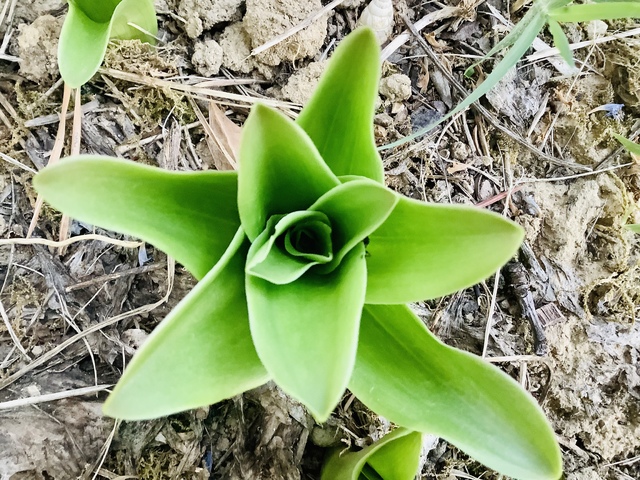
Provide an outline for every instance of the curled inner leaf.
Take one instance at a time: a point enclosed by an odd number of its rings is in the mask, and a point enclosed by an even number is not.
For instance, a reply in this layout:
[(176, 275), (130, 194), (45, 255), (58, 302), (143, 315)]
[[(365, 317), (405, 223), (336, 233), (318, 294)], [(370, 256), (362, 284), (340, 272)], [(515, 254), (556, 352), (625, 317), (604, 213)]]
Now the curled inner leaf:
[(333, 248), (331, 222), (323, 212), (305, 211), (298, 211), (285, 215), (274, 215), (268, 220), (266, 229), (255, 239), (248, 254), (246, 272), (278, 285), (287, 284), (297, 279), (312, 267), (319, 264), (325, 264), (333, 261)]

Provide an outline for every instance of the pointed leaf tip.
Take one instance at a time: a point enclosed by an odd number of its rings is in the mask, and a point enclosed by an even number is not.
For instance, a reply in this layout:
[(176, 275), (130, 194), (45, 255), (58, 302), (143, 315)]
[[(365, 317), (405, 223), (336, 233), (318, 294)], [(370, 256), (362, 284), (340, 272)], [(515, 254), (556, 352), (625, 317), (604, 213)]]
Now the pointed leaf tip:
[(384, 178), (382, 162), (376, 148), (373, 124), (380, 72), (380, 49), (374, 34), (370, 28), (363, 28), (355, 31), (343, 39), (331, 58), (314, 94), (302, 111), (296, 122), (305, 130), (330, 168), (337, 176), (348, 175), (365, 176), (382, 184)]

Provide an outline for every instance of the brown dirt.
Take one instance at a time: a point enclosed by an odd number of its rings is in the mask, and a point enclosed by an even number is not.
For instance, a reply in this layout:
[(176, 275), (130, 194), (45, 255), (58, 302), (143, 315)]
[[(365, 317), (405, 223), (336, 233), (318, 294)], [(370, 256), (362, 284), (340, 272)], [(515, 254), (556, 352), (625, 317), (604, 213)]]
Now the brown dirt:
[[(514, 356), (500, 365), (524, 384), (541, 403), (557, 432), (563, 451), (567, 479), (640, 479), (640, 327), (634, 322), (640, 297), (637, 236), (621, 227), (639, 221), (640, 167), (636, 165), (580, 178), (543, 181), (574, 173), (539, 159), (471, 110), (445, 130), (441, 127), (419, 142), (383, 153), (388, 185), (406, 195), (423, 200), (472, 204), (500, 194), (516, 182), (523, 189), (489, 206), (524, 225), (531, 253), (521, 255), (536, 306), (545, 316), (549, 354), (534, 360), (532, 330), (521, 313), (509, 282), (500, 278), (487, 356)], [(365, 446), (391, 428), (347, 394), (328, 424), (316, 426), (306, 411), (270, 384), (220, 404), (156, 421), (115, 423), (99, 414), (104, 393), (0, 411), (0, 479), (115, 478), (131, 474), (144, 479), (317, 479), (325, 448), (337, 445)], [(254, 58), (249, 52), (321, 7), (321, 1), (228, 0), (167, 0), (158, 2), (161, 49), (128, 42), (110, 47), (105, 66), (131, 75), (99, 74), (83, 88), (83, 151), (124, 156), (145, 163), (194, 170), (215, 166), (202, 126), (184, 127), (198, 119), (185, 93), (140, 82), (210, 74), (254, 80), (225, 90), (303, 103), (328, 51), (353, 28), (365, 3), (351, 0), (297, 35)], [(16, 350), (3, 321), (0, 325), (0, 402), (117, 381), (123, 365), (143, 338), (195, 284), (179, 265), (169, 300), (140, 314), (124, 315), (162, 299), (168, 287), (167, 257), (147, 245), (145, 268), (139, 269), (142, 252), (97, 241), (76, 242), (63, 254), (38, 246), (0, 246), (0, 300), (25, 353)], [(627, 135), (638, 128), (638, 40), (626, 39), (607, 44), (586, 59), (592, 69), (577, 78), (560, 78), (552, 66), (544, 62), (515, 69), (484, 102), (506, 126), (526, 137), (538, 111), (544, 112), (527, 138), (547, 153), (591, 167), (606, 167), (632, 161), (613, 140), (612, 133)], [(36, 171), (46, 165), (58, 122), (45, 116), (59, 111), (62, 88), (56, 88), (55, 41), (65, 4), (57, 0), (20, 0), (10, 24), (0, 25), (0, 34), (11, 36), (5, 53), (22, 59), (20, 63), (0, 60), (0, 151)], [(375, 128), (379, 143), (389, 143), (421, 127), (459, 101), (452, 87), (412, 40), (385, 63)], [(481, 354), (494, 278), (472, 289), (413, 307), (445, 342)], [(493, 19), (481, 5), (474, 14), (439, 21), (427, 36), (445, 68), (461, 80), (468, 61), (458, 55), (488, 50), (492, 42)], [(29, 171), (0, 160), (0, 233), (3, 238), (24, 238), (36, 202)], [(499, 478), (441, 440), (425, 439), (422, 479)], [(49, 352), (79, 332), (120, 314), (125, 318), (49, 357)], [(45, 207), (35, 236), (56, 239), (60, 215)], [(428, 3), (409, 0), (396, 5), (413, 22), (435, 9)], [(601, 22), (571, 29), (572, 42), (591, 38), (603, 29)], [(609, 102), (625, 103), (625, 117), (617, 121), (594, 109)], [(226, 102), (227, 116), (238, 125), (246, 118), (247, 106)], [(92, 232), (92, 226), (73, 222), (73, 235)], [(404, 29), (397, 16), (393, 38)], [(41, 357), (47, 361), (21, 373)], [(197, 100), (201, 110), (207, 113), (207, 103)], [(202, 58), (211, 50), (218, 58)], [(116, 280), (104, 276), (120, 271)]]

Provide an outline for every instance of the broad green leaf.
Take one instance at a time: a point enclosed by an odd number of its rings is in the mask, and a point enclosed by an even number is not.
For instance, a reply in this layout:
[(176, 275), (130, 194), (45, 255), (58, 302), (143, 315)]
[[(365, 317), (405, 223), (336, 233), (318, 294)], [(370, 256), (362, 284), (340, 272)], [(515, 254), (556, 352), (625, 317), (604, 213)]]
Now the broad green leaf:
[(575, 66), (575, 62), (573, 56), (568, 39), (565, 34), (560, 25), (555, 21), (549, 18), (548, 24), (549, 30), (553, 37), (555, 45), (559, 50), (562, 57), (569, 66)]
[[(278, 285), (287, 284), (297, 279), (314, 265), (330, 262), (333, 257), (330, 225), (327, 216), (320, 212), (304, 211), (297, 211), (284, 216), (273, 216), (268, 220), (266, 228), (251, 245), (247, 258), (246, 272)], [(286, 240), (289, 236), (287, 231), (304, 222), (312, 222), (314, 227), (320, 231), (322, 238), (313, 240), (318, 241), (323, 254), (311, 253), (292, 255), (286, 247)]]
[(640, 233), (640, 224), (629, 224), (625, 225), (626, 228), (636, 233)]
[(395, 142), (384, 146), (381, 150), (389, 149), (406, 143), (423, 135), (440, 124), (444, 122), (466, 109), (492, 89), (520, 59), (527, 51), (547, 21), (546, 17), (539, 11), (538, 14), (532, 17), (530, 21), (523, 30), (520, 36), (514, 41), (513, 45), (484, 81), (477, 87), (455, 108), (450, 112), (433, 123), (428, 125), (416, 132)]
[(153, 332), (134, 357), (104, 405), (104, 414), (114, 417), (131, 420), (149, 419), (215, 403), (265, 383), (269, 378), (255, 351), (250, 334), (244, 287), (244, 261), (248, 246), (243, 230), (239, 230), (221, 260), (172, 311)]
[(102, 62), (107, 48), (110, 32), (109, 22), (99, 23), (92, 20), (83, 13), (74, 3), (70, 3), (68, 12), (61, 30), (58, 48), (58, 64), (60, 73), (66, 84), (73, 88), (78, 88), (87, 82), (96, 73)]
[(330, 271), (337, 266), (342, 259), (357, 243), (361, 242), (381, 225), (390, 214), (398, 201), (400, 197), (387, 188), (373, 181), (361, 178), (347, 182), (329, 191), (310, 207), (311, 211), (324, 212), (331, 220), (333, 232), (334, 260), (326, 266), (326, 271)]
[(111, 24), (111, 31), (110, 38), (122, 40), (132, 40), (137, 39), (148, 43), (155, 44), (155, 37), (158, 29), (155, 9), (154, 0), (122, 0), (114, 11), (114, 15)]
[(640, 17), (640, 2), (636, 1), (621, 1), (619, 2), (609, 2), (586, 4), (574, 4), (559, 8), (553, 9), (549, 12), (549, 18), (558, 22), (586, 22), (596, 20), (610, 20), (622, 18), (635, 18)]
[(115, 158), (85, 155), (67, 159), (38, 173), (34, 178), (34, 186), (47, 202), (71, 217), (108, 229), (135, 236), (151, 243), (175, 258), (200, 280), (220, 259), (240, 224), (236, 205), (237, 189), (237, 174), (233, 172), (171, 172)]
[(258, 104), (254, 106), (243, 128), (239, 157), (239, 165), (238, 206), (243, 228), (252, 242), (264, 229), (268, 220), (272, 215), (285, 214), (295, 211), (308, 209), (319, 197), (340, 183), (322, 159), (313, 143), (300, 127), (280, 113), (263, 105)]
[(284, 285), (276, 285), (255, 276), (247, 275), (246, 280), (247, 297), (252, 337), (260, 359), (276, 383), (287, 393), (306, 405), (318, 422), (325, 421), (342, 396), (350, 377), (355, 357), (360, 319), (366, 286), (366, 268), (364, 258), (364, 246), (360, 244), (353, 249), (343, 260), (339, 268), (328, 274), (318, 274), (311, 270), (294, 282)]
[(613, 134), (616, 139), (631, 153), (636, 156), (640, 156), (640, 145), (618, 134)]
[(524, 237), (523, 230), (516, 224), (494, 213), (474, 207), (456, 205), (428, 204), (400, 196), (400, 200), (387, 220), (369, 237), (367, 261), (368, 274), (366, 303), (379, 304), (398, 304), (439, 297), (473, 285), (491, 275), (515, 254)]
[(346, 452), (342, 449), (336, 449), (327, 460), (323, 466), (321, 480), (357, 480), (362, 479), (364, 475), (367, 479), (398, 480), (413, 480), (418, 469), (421, 450), (422, 437), (420, 433), (411, 431), (403, 428), (398, 428), (373, 444), (357, 452)]
[(135, 24), (153, 35), (157, 33), (157, 22), (153, 0), (112, 0), (104, 1), (74, 0), (69, 3), (69, 9), (61, 31), (58, 49), (58, 66), (63, 79), (71, 88), (78, 88), (91, 79), (102, 63), (110, 38), (127, 39), (138, 39), (152, 43), (156, 40), (128, 23)]
[(335, 51), (312, 97), (296, 121), (309, 135), (327, 164), (336, 175), (359, 175), (383, 183), (383, 172), (382, 163), (376, 148), (373, 128), (373, 124), (380, 72), (380, 51), (375, 35), (370, 28), (362, 28), (353, 32), (343, 40)]
[(363, 403), (378, 414), (401, 426), (442, 437), (487, 466), (503, 474), (523, 480), (558, 480), (562, 471), (561, 455), (554, 433), (537, 403), (519, 384), (495, 367), (475, 356), (444, 345), (433, 336), (419, 319), (405, 305), (366, 305), (363, 311), (357, 357), (349, 388)]
[(78, 8), (89, 18), (93, 21), (99, 23), (107, 23), (111, 18), (115, 9), (123, 0), (103, 0), (99, 1), (91, 0), (69, 0), (69, 4)]

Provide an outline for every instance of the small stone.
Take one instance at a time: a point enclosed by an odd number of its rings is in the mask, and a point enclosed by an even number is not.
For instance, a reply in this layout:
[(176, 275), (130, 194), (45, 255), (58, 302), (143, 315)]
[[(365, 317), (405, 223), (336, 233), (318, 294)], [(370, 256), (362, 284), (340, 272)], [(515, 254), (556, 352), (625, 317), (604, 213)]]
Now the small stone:
[(43, 352), (44, 351), (42, 347), (40, 346), (34, 346), (31, 350), (32, 355), (36, 357), (40, 356)]
[(406, 100), (410, 97), (412, 92), (411, 87), (411, 81), (409, 77), (403, 74), (393, 74), (382, 79), (380, 83), (379, 91), (382, 96), (393, 102), (398, 102)]
[(602, 37), (606, 35), (608, 28), (608, 24), (601, 20), (593, 20), (595, 21), (588, 22), (586, 26), (586, 30), (587, 36), (589, 40), (593, 40)]
[(208, 40), (194, 44), (194, 53), (191, 59), (195, 69), (201, 76), (208, 77), (214, 76), (218, 74), (222, 64), (223, 54), (223, 48), (214, 40)]
[(305, 105), (311, 97), (326, 66), (326, 61), (316, 62), (311, 63), (306, 67), (300, 69), (291, 75), (286, 85), (282, 88), (281, 93), (283, 97), (299, 104)]

